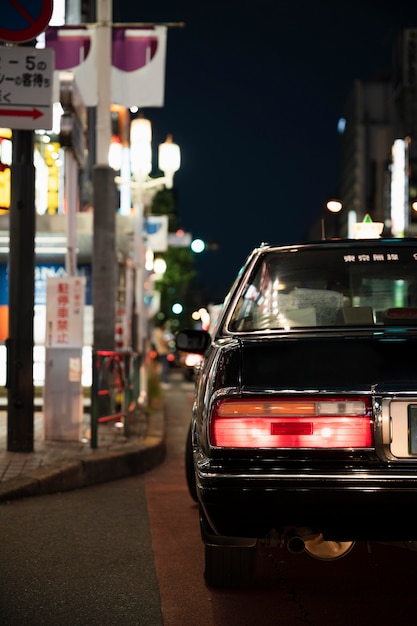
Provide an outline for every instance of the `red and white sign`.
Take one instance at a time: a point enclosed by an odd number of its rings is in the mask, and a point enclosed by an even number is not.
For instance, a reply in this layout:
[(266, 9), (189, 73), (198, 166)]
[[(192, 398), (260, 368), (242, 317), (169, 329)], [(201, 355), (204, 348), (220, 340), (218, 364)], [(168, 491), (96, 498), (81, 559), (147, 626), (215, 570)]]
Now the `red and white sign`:
[(53, 0), (2, 0), (1, 13), (0, 40), (12, 43), (20, 43), (32, 40), (45, 30), (49, 23), (53, 12)]
[(85, 277), (52, 277), (47, 279), (46, 336), (46, 348), (75, 348), (82, 347), (83, 343), (83, 329), (85, 294)]

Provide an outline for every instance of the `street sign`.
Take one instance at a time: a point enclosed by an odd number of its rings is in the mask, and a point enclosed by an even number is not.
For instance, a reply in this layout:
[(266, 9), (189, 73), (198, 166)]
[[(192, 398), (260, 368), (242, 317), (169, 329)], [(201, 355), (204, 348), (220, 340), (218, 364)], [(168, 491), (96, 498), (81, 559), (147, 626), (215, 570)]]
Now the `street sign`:
[(52, 126), (52, 96), (54, 61), (54, 52), (50, 49), (42, 49), (20, 46), (0, 46), (0, 127), (15, 129), (37, 129), (50, 130)]
[(52, 15), (53, 9), (53, 0), (2, 0), (0, 35), (0, 40), (12, 43), (20, 43), (32, 40), (45, 30), (48, 25)]

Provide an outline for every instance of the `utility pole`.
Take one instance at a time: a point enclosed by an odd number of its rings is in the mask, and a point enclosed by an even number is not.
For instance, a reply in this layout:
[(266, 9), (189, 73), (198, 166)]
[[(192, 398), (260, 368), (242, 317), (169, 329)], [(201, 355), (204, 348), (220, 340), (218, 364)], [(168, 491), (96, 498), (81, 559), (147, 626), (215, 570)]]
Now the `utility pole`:
[[(9, 293), (9, 335), (6, 343), (7, 347), (8, 433), (8, 450), (15, 452), (32, 452), (34, 447), (33, 405), (34, 401), (33, 369), (34, 323), (35, 222), (35, 189), (34, 138), (32, 122), (27, 124), (16, 118), (11, 107), (12, 149), (11, 203), (9, 221), (9, 258), (8, 271)], [(52, 94), (50, 87), (52, 80), (52, 63), (50, 57), (44, 55), (42, 64), (38, 66), (35, 51), (36, 36), (45, 29), (51, 18), (53, 10), (53, 0), (43, 0), (40, 14), (33, 11), (33, 5), (27, 7), (25, 18), (29, 26), (16, 31), (16, 8), (10, 4), (3, 6), (1, 40), (10, 43), (24, 45), (10, 48), (14, 57), (11, 64), (7, 66), (6, 79), (9, 83), (1, 103), (19, 104), (21, 113), (29, 104), (25, 96), (35, 97), (27, 85), (28, 92), (21, 92), (16, 87), (22, 83), (12, 79), (16, 72), (40, 70), (44, 89), (38, 92), (36, 96), (46, 96), (45, 106)], [(42, 118), (42, 119), (51, 123), (53, 119)]]
[(111, 46), (112, 24), (112, 0), (96, 0), (97, 28), (97, 56), (99, 60), (97, 68), (98, 86), (98, 99), (96, 123), (96, 164), (93, 171), (93, 204), (94, 208), (93, 237), (93, 289), (94, 317), (93, 346), (94, 350), (115, 350), (115, 315), (117, 264), (116, 243), (116, 221), (117, 199), (114, 172), (108, 163), (108, 154), (111, 138), (111, 118), (110, 114), (111, 96)]
[(7, 341), (8, 434), (8, 450), (16, 452), (32, 452), (34, 445), (33, 405), (34, 401), (33, 372), (33, 352), (34, 338), (33, 323), (34, 313), (35, 229), (35, 170), (33, 161), (34, 145), (34, 135), (32, 130), (18, 130), (13, 132), (12, 173), (13, 173), (9, 228), (10, 251), (9, 256), (9, 337)]

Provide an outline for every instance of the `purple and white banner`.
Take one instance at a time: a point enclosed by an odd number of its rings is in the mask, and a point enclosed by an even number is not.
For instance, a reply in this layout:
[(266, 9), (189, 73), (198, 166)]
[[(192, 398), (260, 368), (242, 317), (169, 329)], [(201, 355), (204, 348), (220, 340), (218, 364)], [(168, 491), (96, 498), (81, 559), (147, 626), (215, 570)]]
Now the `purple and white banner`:
[[(167, 27), (157, 26), (151, 28), (135, 27), (112, 27), (111, 103), (129, 107), (135, 105), (139, 107), (162, 107), (164, 103), (166, 45)], [(45, 35), (46, 47), (55, 49), (55, 65), (54, 78), (58, 88), (59, 84), (59, 72), (66, 71), (73, 73), (84, 102), (85, 106), (97, 106), (98, 96), (97, 66), (100, 61), (97, 57), (97, 28), (93, 25), (69, 26), (47, 27)]]
[(113, 27), (112, 32), (112, 68), (111, 83), (112, 103), (128, 107), (135, 105), (142, 107), (162, 107), (164, 103), (165, 69), (166, 55), (166, 27), (156, 27), (149, 29)]

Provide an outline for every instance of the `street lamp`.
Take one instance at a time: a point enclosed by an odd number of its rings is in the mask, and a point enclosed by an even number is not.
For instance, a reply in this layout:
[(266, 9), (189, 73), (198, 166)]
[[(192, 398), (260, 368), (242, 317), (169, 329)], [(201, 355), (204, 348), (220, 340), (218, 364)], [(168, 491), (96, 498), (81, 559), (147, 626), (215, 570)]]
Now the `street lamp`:
[(158, 150), (158, 165), (160, 170), (164, 172), (166, 179), (165, 186), (169, 189), (173, 187), (173, 175), (180, 169), (181, 160), (180, 149), (178, 145), (173, 142), (173, 137), (170, 133), (167, 137), (165, 142), (160, 144)]
[(335, 213), (339, 212), (342, 208), (342, 201), (332, 199), (327, 202), (326, 206), (329, 211), (333, 213)]
[(198, 238), (192, 241), (190, 246), (192, 251), (197, 254), (201, 253), (205, 250), (206, 246), (205, 242), (202, 239)]
[[(130, 134), (131, 168), (133, 177), (134, 201), (134, 244), (133, 267), (135, 271), (135, 306), (137, 339), (135, 343), (141, 353), (145, 354), (145, 344), (148, 334), (145, 298), (145, 266), (146, 248), (143, 235), (144, 205), (144, 191), (155, 191), (160, 187), (172, 188), (174, 175), (180, 166), (180, 150), (178, 145), (173, 142), (172, 135), (168, 135), (167, 140), (158, 147), (158, 167), (164, 173), (164, 177), (148, 178), (152, 168), (152, 129), (151, 122), (142, 116), (131, 121)], [(132, 277), (126, 279), (127, 286), (130, 284), (130, 294), (133, 290)], [(144, 371), (142, 380), (147, 379)]]
[(132, 303), (133, 291), (135, 295), (135, 320), (132, 326), (133, 335), (132, 340), (133, 347), (143, 353), (144, 347), (143, 343), (146, 336), (146, 329), (144, 317), (145, 248), (143, 238), (143, 220), (144, 210), (143, 195), (144, 183), (152, 168), (152, 150), (151, 146), (152, 132), (151, 122), (143, 117), (138, 117), (130, 123), (130, 163), (134, 181), (134, 216), (133, 239), (134, 243), (133, 266), (127, 266), (126, 275), (126, 314), (133, 309)]
[[(331, 199), (327, 201), (326, 206), (327, 210), (332, 213), (336, 213), (340, 212), (343, 206), (342, 202), (339, 200), (335, 199)], [(326, 239), (325, 218), (326, 217), (322, 216), (321, 221), (321, 230), (322, 240)]]
[(143, 117), (138, 117), (131, 122), (130, 131), (130, 148), (131, 170), (137, 183), (143, 183), (147, 176), (151, 172), (152, 166), (152, 150), (151, 146), (152, 136), (152, 129), (151, 122)]

